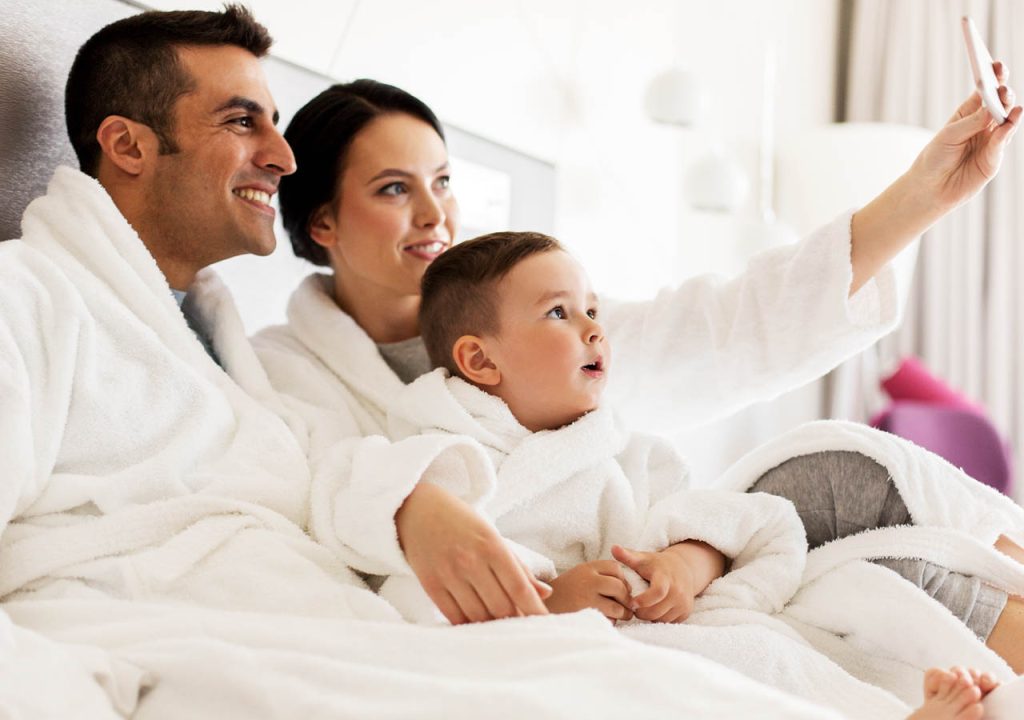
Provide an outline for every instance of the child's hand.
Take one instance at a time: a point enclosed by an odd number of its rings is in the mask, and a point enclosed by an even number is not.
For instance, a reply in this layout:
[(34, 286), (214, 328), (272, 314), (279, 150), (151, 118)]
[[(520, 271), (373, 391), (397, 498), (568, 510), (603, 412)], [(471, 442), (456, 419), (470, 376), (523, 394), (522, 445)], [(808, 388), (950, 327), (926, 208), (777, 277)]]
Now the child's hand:
[(629, 587), (624, 578), (621, 566), (613, 560), (602, 560), (580, 564), (563, 573), (550, 582), (553, 592), (544, 602), (551, 613), (568, 613), (587, 608), (595, 608), (604, 614), (609, 620), (615, 621), (632, 619), (632, 613), (629, 609), (630, 595)]
[(612, 547), (612, 555), (620, 562), (635, 571), (649, 583), (649, 588), (632, 599), (631, 609), (638, 618), (654, 622), (678, 623), (683, 621), (692, 613), (695, 597), (704, 589), (697, 587), (693, 570), (687, 560), (670, 548), (657, 552), (632, 551), (616, 545)]

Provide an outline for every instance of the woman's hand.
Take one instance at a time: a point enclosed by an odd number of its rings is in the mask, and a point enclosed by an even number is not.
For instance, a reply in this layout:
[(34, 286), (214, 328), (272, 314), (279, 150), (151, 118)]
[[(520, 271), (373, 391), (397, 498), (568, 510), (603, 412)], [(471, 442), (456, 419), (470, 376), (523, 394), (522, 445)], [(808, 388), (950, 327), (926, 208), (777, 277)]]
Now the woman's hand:
[(598, 610), (613, 622), (632, 619), (632, 613), (628, 608), (630, 601), (630, 589), (623, 575), (621, 566), (613, 560), (602, 560), (580, 564), (561, 574), (551, 582), (552, 593), (545, 602), (551, 613), (567, 613), (574, 612), (587, 608), (593, 608)]
[(1001, 164), (1005, 148), (1021, 122), (1022, 107), (1013, 105), (1016, 98), (1012, 90), (1004, 85), (1009, 72), (998, 61), (992, 65), (1000, 84), (999, 97), (1010, 113), (1004, 124), (996, 124), (976, 91), (969, 97), (921, 152), (909, 170), (869, 203), (854, 214), (851, 226), (851, 261), (853, 273), (849, 294), (853, 295), (904, 248), (946, 214), (972, 197), (996, 174)]
[(999, 97), (1010, 116), (1003, 124), (997, 124), (984, 106), (979, 93), (975, 92), (962, 104), (916, 159), (909, 173), (931, 196), (936, 206), (948, 212), (972, 197), (998, 172), (1006, 145), (1015, 132), (1020, 121), (1022, 110), (1014, 105), (1016, 99), (1013, 90), (1005, 85), (1009, 73), (1000, 61), (992, 65), (999, 83)]
[(542, 599), (551, 593), (551, 588), (535, 579), (507, 547), (498, 533), (465, 503), (438, 486), (422, 482), (412, 492), (396, 514), (396, 528), (407, 560), (427, 594), (452, 625), (525, 615), (548, 614)]

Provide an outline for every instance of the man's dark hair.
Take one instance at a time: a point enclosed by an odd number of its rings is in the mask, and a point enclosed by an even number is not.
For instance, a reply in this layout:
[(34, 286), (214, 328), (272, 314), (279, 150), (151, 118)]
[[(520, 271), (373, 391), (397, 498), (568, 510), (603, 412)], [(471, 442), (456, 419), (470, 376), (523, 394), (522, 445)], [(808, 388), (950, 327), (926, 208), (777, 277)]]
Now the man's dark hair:
[(145, 12), (110, 24), (98, 31), (79, 49), (69, 75), (65, 91), (65, 115), (69, 136), (83, 172), (97, 177), (101, 150), (96, 138), (97, 129), (107, 116), (119, 115), (149, 126), (159, 138), (161, 154), (176, 153), (173, 110), (177, 99), (192, 90), (195, 84), (178, 57), (177, 47), (231, 45), (247, 50), (257, 57), (265, 56), (273, 41), (264, 26), (256, 22), (249, 10), (239, 5), (228, 4), (222, 12), (195, 11)]
[(293, 151), (298, 168), (294, 174), (282, 178), (279, 188), (279, 201), (283, 225), (289, 236), (295, 255), (322, 267), (330, 264), (326, 250), (310, 237), (309, 228), (317, 212), (336, 201), (341, 175), (345, 165), (349, 148), (357, 134), (374, 119), (388, 114), (405, 114), (428, 123), (444, 141), (441, 123), (426, 104), (400, 88), (368, 79), (361, 79), (350, 83), (333, 85), (311, 100), (295, 114), (284, 134)]
[(463, 335), (490, 335), (499, 331), (498, 305), (495, 287), (516, 265), (532, 255), (563, 249), (556, 239), (537, 232), (496, 232), (459, 244), (442, 254), (429, 265), (422, 280), (422, 296), (419, 314), (420, 331), (433, 367), (446, 367), (454, 376), (463, 376), (454, 362), (452, 351), (456, 340)]

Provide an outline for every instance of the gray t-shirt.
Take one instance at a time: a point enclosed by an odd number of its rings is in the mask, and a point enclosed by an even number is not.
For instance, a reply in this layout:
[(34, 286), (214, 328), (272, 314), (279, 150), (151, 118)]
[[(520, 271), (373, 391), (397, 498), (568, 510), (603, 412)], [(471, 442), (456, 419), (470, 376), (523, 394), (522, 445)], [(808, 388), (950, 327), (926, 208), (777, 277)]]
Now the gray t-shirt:
[(394, 343), (378, 344), (378, 349), (382, 357), (395, 374), (406, 384), (410, 383), (417, 378), (431, 370), (432, 366), (424, 344), (422, 338), (418, 336), (407, 340)]

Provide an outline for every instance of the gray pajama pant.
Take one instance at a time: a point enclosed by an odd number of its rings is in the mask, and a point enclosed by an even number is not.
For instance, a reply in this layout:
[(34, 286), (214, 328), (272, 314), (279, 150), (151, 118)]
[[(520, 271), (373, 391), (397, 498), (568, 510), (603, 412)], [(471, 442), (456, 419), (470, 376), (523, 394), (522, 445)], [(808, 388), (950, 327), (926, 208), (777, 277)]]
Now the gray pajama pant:
[[(793, 502), (806, 528), (809, 548), (871, 528), (911, 524), (911, 517), (886, 469), (867, 456), (855, 452), (829, 451), (793, 458), (767, 472), (750, 488), (750, 492), (764, 492), (783, 497)], [(975, 577), (954, 572), (924, 560), (914, 559), (877, 559), (874, 563), (887, 567), (919, 587), (958, 617), (983, 641), (987, 640), (1008, 600), (1006, 593), (983, 583)]]

